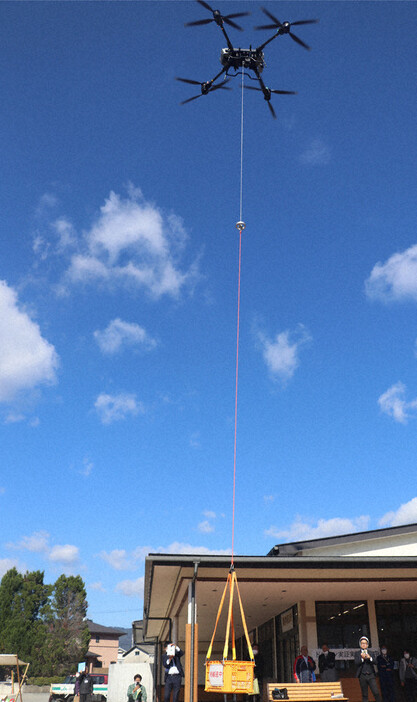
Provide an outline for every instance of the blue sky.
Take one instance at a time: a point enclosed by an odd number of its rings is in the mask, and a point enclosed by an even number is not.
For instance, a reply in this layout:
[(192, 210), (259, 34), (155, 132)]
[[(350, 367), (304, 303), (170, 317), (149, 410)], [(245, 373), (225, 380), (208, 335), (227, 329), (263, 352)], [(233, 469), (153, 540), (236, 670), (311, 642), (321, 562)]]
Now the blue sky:
[[(231, 547), (235, 366), (240, 154), (240, 76), (230, 82), (230, 88), (179, 106), (199, 89), (173, 80), (177, 76), (204, 81), (217, 74), (224, 40), (215, 24), (185, 29), (183, 23), (210, 16), (197, 2), (4, 2), (0, 4), (1, 63), (0, 404), (2, 463), (0, 474), (0, 574), (12, 567), (44, 570), (49, 583), (63, 573), (81, 573), (88, 587), (89, 617), (105, 625), (127, 626), (142, 615), (144, 557), (148, 552), (229, 552)], [(416, 80), (416, 2), (264, 2), (281, 21), (319, 17), (321, 23), (293, 30), (313, 48), (309, 53), (284, 35), (267, 46), (264, 80), (271, 88), (298, 91), (298, 96), (273, 96), (277, 119), (273, 121), (260, 93), (245, 90), (242, 266), (235, 545), (236, 554), (264, 554), (276, 543), (417, 521), (416, 456), (417, 381)], [(257, 2), (220, 2), (222, 12), (251, 11), (240, 21), (246, 32), (229, 31), (234, 45), (258, 45), (270, 35), (252, 28), (267, 21)]]

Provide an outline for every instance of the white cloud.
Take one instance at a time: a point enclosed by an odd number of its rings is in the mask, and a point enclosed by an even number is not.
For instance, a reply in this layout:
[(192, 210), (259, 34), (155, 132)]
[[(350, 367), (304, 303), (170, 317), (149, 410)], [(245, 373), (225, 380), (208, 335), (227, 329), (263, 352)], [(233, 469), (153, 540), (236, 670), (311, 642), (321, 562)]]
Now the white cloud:
[(216, 517), (216, 513), (213, 511), (209, 510), (205, 510), (204, 509), (203, 514), (207, 519), (215, 519)]
[(5, 558), (0, 558), (0, 580), (4, 576), (7, 571), (15, 567), (19, 572), (24, 572), (27, 567), (21, 564), (15, 559)]
[(211, 524), (208, 520), (204, 520), (198, 524), (198, 531), (202, 533), (210, 533), (214, 532), (215, 528), (213, 524)]
[(200, 432), (196, 431), (191, 434), (189, 441), (189, 445), (193, 448), (200, 448), (201, 444), (200, 439)]
[(86, 456), (83, 460), (83, 466), (79, 472), (85, 477), (88, 477), (91, 473), (94, 467), (94, 463), (88, 458)]
[(417, 245), (413, 245), (405, 251), (393, 254), (385, 263), (378, 262), (374, 267), (369, 277), (365, 283), (365, 289), (368, 296), (373, 299), (379, 299), (383, 301), (396, 301), (409, 299), (417, 301)]
[(48, 552), (49, 548), (49, 540), (50, 536), (48, 532), (42, 530), (35, 532), (29, 536), (23, 536), (21, 540), (15, 543), (8, 543), (6, 547), (18, 550), (26, 550), (30, 552), (44, 553)]
[(317, 138), (317, 139), (312, 140), (310, 144), (306, 149), (300, 156), (300, 161), (305, 164), (314, 165), (321, 165), (328, 164), (331, 159), (331, 153), (329, 148), (322, 139)]
[(387, 513), (378, 521), (379, 527), (396, 526), (415, 523), (417, 522), (417, 497), (415, 497), (408, 502), (403, 504), (395, 511), (391, 511)]
[(92, 590), (101, 592), (105, 593), (106, 591), (101, 581), (97, 581), (97, 582), (90, 583), (88, 586), (88, 588)]
[(300, 350), (307, 342), (311, 340), (311, 337), (303, 325), (299, 325), (296, 330), (292, 331), (288, 330), (277, 334), (271, 342), (263, 332), (258, 332), (258, 339), (261, 345), (264, 360), (271, 374), (275, 378), (279, 378), (283, 381), (289, 380), (293, 375), (299, 364), (299, 354)]
[(298, 516), (293, 523), (288, 529), (281, 530), (274, 526), (272, 526), (264, 532), (266, 536), (283, 541), (289, 542), (322, 538), (366, 530), (369, 526), (370, 516), (361, 516), (353, 519), (343, 518), (319, 519), (315, 525), (313, 521), (309, 523)]
[(156, 553), (179, 554), (183, 555), (190, 554), (221, 555), (227, 555), (231, 553), (230, 549), (221, 550), (217, 549), (212, 550), (203, 546), (194, 546), (190, 544), (181, 542), (172, 542), (171, 544), (165, 547), (160, 546), (156, 548), (151, 546), (145, 547), (139, 547), (133, 552), (138, 560), (143, 559), (150, 553)]
[(134, 580), (125, 580), (118, 583), (115, 588), (115, 591), (121, 593), (126, 596), (131, 597), (143, 597), (144, 589), (144, 577), (142, 576)]
[(417, 405), (417, 398), (407, 402), (405, 399), (406, 386), (400, 381), (393, 385), (384, 393), (378, 398), (378, 403), (382, 412), (393, 418), (396, 422), (406, 424), (408, 419), (416, 417)]
[(20, 413), (15, 412), (11, 411), (13, 412), (9, 412), (5, 418), (5, 424), (9, 424), (18, 423), (25, 420), (25, 415)]
[(128, 570), (134, 567), (134, 563), (128, 556), (126, 550), (122, 549), (115, 549), (109, 552), (102, 551), (98, 554), (100, 558), (107, 562), (110, 566), (116, 570)]
[(56, 234), (58, 238), (57, 253), (61, 253), (70, 248), (75, 247), (77, 242), (76, 235), (74, 228), (72, 224), (68, 219), (64, 217), (60, 217), (52, 223), (52, 227)]
[(58, 545), (50, 546), (50, 534), (46, 531), (40, 530), (28, 536), (23, 536), (20, 541), (7, 543), (6, 547), (10, 549), (26, 551), (42, 554), (51, 562), (66, 565), (72, 565), (78, 562), (79, 558), (79, 547), (72, 545)]
[(42, 337), (39, 325), (32, 320), (26, 312), (19, 308), (16, 292), (4, 281), (0, 281), (0, 402), (9, 402), (22, 392), (30, 390), (41, 384), (56, 382), (56, 372), (58, 365), (58, 356), (53, 346)]
[(173, 542), (167, 547), (160, 547), (154, 551), (158, 553), (179, 554), (183, 555), (190, 554), (220, 555), (227, 555), (231, 553), (230, 549), (221, 550), (217, 549), (212, 550), (207, 548), (203, 546), (193, 546), (189, 544), (180, 542)]
[[(145, 289), (151, 296), (158, 298), (165, 294), (175, 297), (179, 296), (183, 288), (193, 284), (198, 276), (198, 266), (196, 262), (187, 268), (181, 267), (181, 259), (187, 240), (187, 236), (180, 218), (174, 215), (165, 216), (153, 203), (146, 202), (139, 189), (130, 187), (125, 199), (112, 191), (109, 195), (92, 225), (78, 241), (78, 251), (72, 255), (65, 279), (70, 283), (104, 282), (108, 284), (126, 284)], [(64, 219), (71, 244), (74, 238), (73, 230), (68, 220)]]
[(136, 400), (136, 394), (123, 393), (116, 395), (110, 395), (102, 392), (96, 399), (94, 406), (103, 424), (109, 424), (113, 422), (126, 419), (128, 415), (136, 416), (137, 414), (145, 412), (142, 404)]
[(109, 552), (102, 551), (96, 555), (110, 565), (113, 569), (121, 571), (124, 570), (136, 570), (148, 555), (150, 553), (173, 554), (195, 554), (218, 555), (228, 555), (231, 553), (230, 549), (222, 550), (215, 549), (213, 550), (203, 546), (192, 546), (191, 544), (179, 542), (174, 542), (169, 545), (156, 547), (152, 546), (138, 546), (130, 552), (123, 549), (115, 549)]
[(146, 557), (149, 553), (155, 552), (154, 548), (150, 546), (138, 546), (132, 553), (132, 558), (135, 562), (140, 561), (144, 561)]
[(96, 330), (93, 335), (102, 352), (108, 354), (114, 354), (121, 350), (122, 346), (139, 347), (149, 350), (153, 349), (157, 343), (153, 338), (149, 336), (145, 329), (138, 324), (126, 322), (118, 318), (110, 322), (106, 329), (102, 330)]
[(68, 545), (56, 545), (51, 548), (48, 557), (51, 562), (58, 563), (64, 565), (73, 565), (78, 562), (79, 558), (79, 549), (77, 546), (66, 544)]
[(47, 192), (41, 196), (39, 200), (39, 203), (35, 212), (37, 217), (42, 217), (46, 211), (54, 208), (58, 203), (58, 199), (53, 193)]

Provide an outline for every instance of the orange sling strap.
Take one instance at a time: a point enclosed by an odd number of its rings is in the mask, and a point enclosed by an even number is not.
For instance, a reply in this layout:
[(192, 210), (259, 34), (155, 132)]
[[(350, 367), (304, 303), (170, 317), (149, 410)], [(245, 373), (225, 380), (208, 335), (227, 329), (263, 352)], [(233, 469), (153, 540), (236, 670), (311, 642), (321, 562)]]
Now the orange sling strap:
[(234, 588), (236, 587), (242, 621), (250, 659), (254, 662), (254, 657), (250, 641), (240, 594), (236, 574), (233, 567), (229, 572), (218, 610), (213, 633), (206, 657), (207, 661), (210, 659), (213, 645), (218, 624), (225, 600), (227, 589), (229, 589), (229, 602), (225, 642), (223, 653), (223, 660), (227, 660), (228, 656), (229, 642), (230, 633), (231, 633), (232, 653), (232, 659), (236, 661), (236, 655), (235, 634), (233, 622), (233, 608)]

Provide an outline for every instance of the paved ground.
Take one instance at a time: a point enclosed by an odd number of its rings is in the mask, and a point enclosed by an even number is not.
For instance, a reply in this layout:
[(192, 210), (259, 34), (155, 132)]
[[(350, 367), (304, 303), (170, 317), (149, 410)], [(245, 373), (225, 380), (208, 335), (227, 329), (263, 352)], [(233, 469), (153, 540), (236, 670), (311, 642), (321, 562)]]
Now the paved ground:
[[(22, 691), (22, 698), (23, 702), (48, 702), (49, 698), (49, 692), (28, 692)], [(16, 699), (20, 702), (20, 698), (20, 697)]]

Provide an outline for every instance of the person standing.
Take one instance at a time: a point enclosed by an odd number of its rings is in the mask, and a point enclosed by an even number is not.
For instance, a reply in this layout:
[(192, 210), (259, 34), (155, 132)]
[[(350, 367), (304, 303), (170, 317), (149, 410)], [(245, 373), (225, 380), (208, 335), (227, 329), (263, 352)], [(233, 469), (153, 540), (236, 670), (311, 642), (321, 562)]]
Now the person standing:
[(81, 672), (80, 679), (79, 690), (80, 702), (90, 702), (90, 697), (93, 692), (93, 679), (89, 675), (87, 670), (83, 670), (85, 671)]
[(262, 692), (263, 686), (262, 687), (263, 671), (263, 660), (262, 656), (259, 652), (259, 647), (257, 643), (253, 643), (252, 646), (252, 650), (254, 657), (255, 666), (254, 667), (254, 679), (252, 700), (255, 702), (259, 702), (263, 696)]
[(79, 702), (80, 688), (80, 672), (76, 672), (75, 676), (74, 693), (74, 702)]
[(394, 661), (388, 654), (387, 646), (382, 646), (381, 651), (376, 660), (379, 676), (380, 686), (383, 699), (383, 702), (394, 702)]
[(138, 674), (134, 676), (134, 680), (133, 684), (129, 685), (127, 692), (128, 702), (147, 702), (147, 695), (145, 687), (141, 684), (142, 676)]
[(368, 687), (370, 688), (375, 698), (375, 702), (382, 702), (377, 684), (375, 672), (375, 662), (371, 654), (368, 649), (369, 644), (369, 640), (366, 636), (362, 636), (359, 641), (360, 651), (355, 652), (356, 677), (358, 677), (362, 694), (362, 702), (368, 702)]
[(162, 662), (165, 669), (165, 679), (164, 702), (170, 702), (171, 689), (173, 692), (173, 697), (172, 702), (177, 702), (179, 695), (181, 686), (182, 678), (184, 674), (180, 658), (185, 654), (183, 652), (179, 647), (172, 643), (166, 641), (165, 648), (165, 652), (162, 657)]
[(293, 669), (294, 679), (296, 683), (309, 683), (315, 681), (314, 671), (316, 667), (316, 663), (308, 654), (307, 646), (303, 645), (300, 650), (300, 655), (295, 660)]
[(327, 643), (323, 643), (322, 648), (322, 652), (319, 657), (318, 662), (321, 682), (332, 682), (338, 680), (338, 676), (336, 668), (336, 658), (335, 653), (329, 650)]
[(404, 688), (405, 696), (407, 702), (415, 702), (417, 694), (417, 659), (411, 655), (408, 650), (404, 650), (404, 654), (399, 666), (399, 675), (401, 684)]

